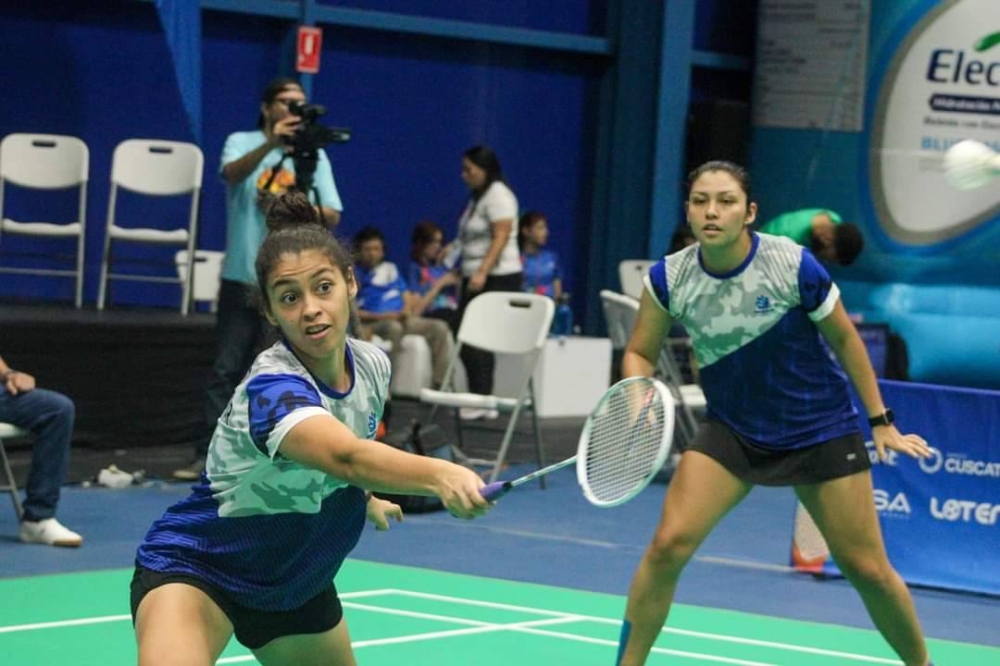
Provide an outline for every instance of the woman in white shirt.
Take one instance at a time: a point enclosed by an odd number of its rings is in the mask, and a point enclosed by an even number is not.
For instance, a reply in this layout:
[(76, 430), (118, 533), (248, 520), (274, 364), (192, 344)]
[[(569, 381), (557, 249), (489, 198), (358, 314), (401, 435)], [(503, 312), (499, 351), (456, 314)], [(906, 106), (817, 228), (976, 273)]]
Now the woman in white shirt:
[[(462, 317), (469, 301), (482, 293), (493, 291), (520, 292), (522, 280), (522, 267), (517, 241), (518, 200), (503, 177), (499, 161), (495, 153), (487, 146), (474, 146), (463, 153), (461, 177), (470, 190), (471, 195), (459, 221), (457, 244), (461, 249), (462, 294), (459, 311)], [(465, 346), (461, 357), (467, 371), (470, 391), (481, 394), (492, 393), (494, 358), (491, 353)], [(462, 418), (495, 418), (496, 414), (490, 410), (466, 410), (461, 411)]]

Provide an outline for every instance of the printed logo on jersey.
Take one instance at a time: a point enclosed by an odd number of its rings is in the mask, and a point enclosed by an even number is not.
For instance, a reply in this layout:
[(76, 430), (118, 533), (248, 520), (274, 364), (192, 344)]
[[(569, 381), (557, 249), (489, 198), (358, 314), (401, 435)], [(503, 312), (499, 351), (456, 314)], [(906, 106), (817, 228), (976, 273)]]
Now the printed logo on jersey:
[(774, 310), (769, 298), (765, 295), (756, 296), (755, 303), (755, 314), (766, 314)]
[(375, 412), (371, 412), (369, 416), (368, 421), (368, 437), (373, 438), (377, 431), (377, 427), (378, 423)]

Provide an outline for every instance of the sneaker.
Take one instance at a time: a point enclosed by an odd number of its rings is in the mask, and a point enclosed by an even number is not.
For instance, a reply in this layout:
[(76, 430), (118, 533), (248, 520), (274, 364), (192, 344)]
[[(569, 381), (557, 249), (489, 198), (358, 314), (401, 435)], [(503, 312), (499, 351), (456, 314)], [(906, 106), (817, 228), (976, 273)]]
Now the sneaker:
[(20, 528), (20, 541), (27, 543), (36, 543), (60, 547), (79, 547), (84, 539), (78, 534), (65, 527), (54, 518), (50, 518), (39, 521), (22, 521)]
[(489, 420), (493, 420), (498, 418), (499, 414), (498, 410), (492, 409), (470, 408), (459, 408), (459, 418), (464, 421), (478, 420), (482, 419)]
[(197, 481), (205, 469), (206, 462), (205, 458), (196, 458), (192, 463), (185, 467), (180, 469), (174, 470), (172, 474), (173, 478), (177, 480), (188, 481)]

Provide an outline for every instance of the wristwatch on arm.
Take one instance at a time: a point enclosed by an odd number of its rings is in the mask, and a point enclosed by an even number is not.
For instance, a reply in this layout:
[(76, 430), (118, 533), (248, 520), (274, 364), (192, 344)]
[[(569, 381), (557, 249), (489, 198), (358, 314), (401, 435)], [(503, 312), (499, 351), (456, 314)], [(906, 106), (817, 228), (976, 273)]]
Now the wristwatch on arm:
[(871, 417), (868, 420), (869, 426), (873, 428), (879, 426), (885, 426), (895, 423), (894, 415), (892, 410), (887, 408), (883, 413), (877, 416)]

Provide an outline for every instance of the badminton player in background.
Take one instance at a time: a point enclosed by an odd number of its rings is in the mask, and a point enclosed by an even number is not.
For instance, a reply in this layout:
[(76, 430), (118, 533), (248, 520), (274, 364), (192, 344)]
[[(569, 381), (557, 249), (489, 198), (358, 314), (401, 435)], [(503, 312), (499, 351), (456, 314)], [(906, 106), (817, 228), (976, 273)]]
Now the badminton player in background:
[(141, 665), (212, 665), (233, 635), (265, 665), (355, 664), (333, 577), (361, 535), (366, 517), (381, 530), (402, 517), (399, 506), (373, 497), (367, 490), (439, 496), (451, 514), (465, 519), (484, 514), (489, 505), (478, 493), (484, 482), (472, 471), (438, 459), (410, 455), (372, 440), (388, 391), (390, 372), (387, 356), (373, 345), (347, 337), (350, 303), (357, 290), (348, 253), (319, 223), (314, 210), (302, 193), (279, 195), (266, 218), (270, 230), (257, 255), (256, 271), (266, 319), (280, 330), (283, 339), (258, 356), (221, 417), (210, 444), (206, 472), (189, 497), (174, 505), (153, 525), (138, 550), (130, 597)]
[[(620, 666), (642, 665), (668, 615), (680, 572), (716, 524), (757, 485), (792, 486), (823, 534), (840, 569), (859, 593), (877, 628), (907, 666), (928, 665), (925, 642), (909, 591), (887, 559), (874, 505), (869, 459), (848, 389), (849, 376), (865, 407), (880, 458), (890, 449), (918, 457), (930, 455), (926, 442), (916, 435), (900, 435), (883, 401), (866, 351), (840, 301), (838, 288), (810, 252), (787, 239), (751, 232), (757, 205), (751, 202), (749, 176), (743, 168), (728, 162), (709, 162), (692, 171), (685, 211), (698, 243), (664, 258), (649, 271), (634, 332), (623, 356), (624, 376), (650, 376), (672, 321), (681, 320), (692, 338), (708, 405), (708, 419), (682, 457), (668, 488), (659, 524), (632, 581), (617, 661)], [(842, 371), (822, 348), (821, 335), (839, 359)]]

